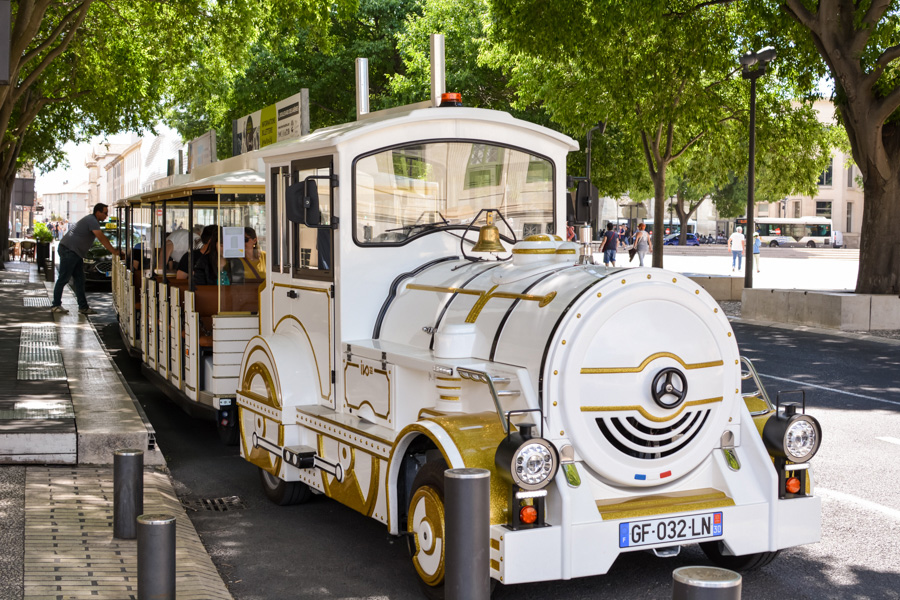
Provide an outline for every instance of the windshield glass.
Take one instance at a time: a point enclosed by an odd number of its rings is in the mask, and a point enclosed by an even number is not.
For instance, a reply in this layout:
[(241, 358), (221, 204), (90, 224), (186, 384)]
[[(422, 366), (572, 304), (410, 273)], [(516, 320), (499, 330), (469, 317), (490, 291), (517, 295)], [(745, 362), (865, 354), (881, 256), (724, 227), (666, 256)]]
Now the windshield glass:
[(554, 232), (553, 167), (548, 159), (515, 149), (479, 142), (433, 142), (394, 148), (361, 158), (355, 163), (355, 239), (360, 244), (401, 244), (417, 236), (443, 229), (468, 225), (481, 209), (498, 208), (514, 231), (510, 232), (500, 221), (495, 223), (503, 235), (520, 239), (532, 234)]

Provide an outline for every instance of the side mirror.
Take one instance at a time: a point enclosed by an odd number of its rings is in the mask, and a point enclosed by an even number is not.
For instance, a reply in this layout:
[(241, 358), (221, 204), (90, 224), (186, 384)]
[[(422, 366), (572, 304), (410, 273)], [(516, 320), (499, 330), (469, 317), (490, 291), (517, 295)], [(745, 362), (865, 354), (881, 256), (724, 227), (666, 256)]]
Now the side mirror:
[(587, 181), (582, 180), (578, 182), (574, 195), (573, 202), (573, 212), (571, 220), (574, 223), (589, 223), (593, 222), (598, 206), (598, 191), (596, 187)]
[(310, 177), (305, 180), (296, 182), (287, 188), (285, 206), (286, 217), (290, 222), (302, 224), (308, 227), (319, 227), (321, 216), (319, 208), (319, 200), (316, 181)]

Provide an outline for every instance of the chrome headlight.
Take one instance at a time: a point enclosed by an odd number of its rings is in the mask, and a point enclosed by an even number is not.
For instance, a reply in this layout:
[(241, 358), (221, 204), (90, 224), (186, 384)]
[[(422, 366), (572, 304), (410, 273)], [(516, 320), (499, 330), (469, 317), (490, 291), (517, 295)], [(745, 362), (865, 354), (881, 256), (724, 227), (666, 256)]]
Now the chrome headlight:
[(772, 416), (766, 423), (763, 430), (763, 440), (769, 452), (773, 456), (786, 459), (794, 463), (804, 463), (811, 459), (817, 452), (820, 446), (822, 434), (821, 427), (816, 419), (809, 415), (797, 413), (797, 405), (793, 403), (782, 405), (783, 410)]
[(529, 424), (524, 424), (519, 427), (519, 431), (510, 433), (499, 445), (495, 455), (495, 463), (499, 470), (500, 474), (523, 490), (530, 491), (540, 490), (550, 483), (558, 470), (559, 464), (559, 457), (555, 446), (547, 440), (539, 437), (531, 437), (533, 425)]

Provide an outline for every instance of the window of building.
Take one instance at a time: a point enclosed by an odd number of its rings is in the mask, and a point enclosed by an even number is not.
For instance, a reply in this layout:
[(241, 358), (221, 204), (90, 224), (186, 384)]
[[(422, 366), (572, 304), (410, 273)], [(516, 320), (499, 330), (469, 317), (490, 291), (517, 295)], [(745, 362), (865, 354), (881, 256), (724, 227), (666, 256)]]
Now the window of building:
[(769, 204), (765, 203), (763, 203), (758, 205), (758, 216), (768, 216), (769, 214)]
[(832, 202), (828, 201), (816, 201), (816, 216), (820, 216), (830, 218), (832, 215)]
[(797, 201), (793, 203), (793, 218), (800, 218), (800, 203), (801, 202)]
[(853, 165), (848, 166), (846, 173), (847, 175), (847, 189), (851, 189), (855, 187), (854, 173), (854, 169)]
[(847, 203), (846, 208), (846, 225), (845, 232), (850, 233), (852, 230), (852, 217), (853, 203)]
[(827, 168), (820, 176), (818, 182), (818, 186), (829, 187), (833, 185), (833, 161)]

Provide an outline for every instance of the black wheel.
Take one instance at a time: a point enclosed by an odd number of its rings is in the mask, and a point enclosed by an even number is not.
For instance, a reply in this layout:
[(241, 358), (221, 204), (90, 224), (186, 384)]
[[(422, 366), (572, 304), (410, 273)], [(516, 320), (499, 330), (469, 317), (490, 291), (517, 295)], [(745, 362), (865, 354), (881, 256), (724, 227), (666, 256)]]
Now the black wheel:
[(239, 430), (237, 426), (236, 413), (236, 408), (231, 407), (220, 410), (217, 419), (217, 431), (220, 441), (227, 446), (237, 446), (239, 439)]
[(807, 242), (806, 246), (809, 248), (815, 248), (816, 246), (815, 242), (811, 240)]
[(261, 485), (266, 496), (276, 505), (283, 506), (306, 503), (312, 496), (312, 492), (306, 484), (299, 482), (286, 482), (262, 469), (259, 469)]
[(778, 555), (780, 551), (757, 553), (739, 556), (727, 555), (723, 554), (722, 550), (722, 546), (720, 542), (706, 542), (699, 545), (708, 558), (717, 566), (735, 571), (742, 572), (752, 571), (764, 567), (773, 561)]
[(777, 241), (773, 240), (769, 242), (769, 247), (774, 248), (780, 247)]
[(407, 519), (407, 531), (411, 533), (407, 538), (413, 565), (418, 575), (424, 595), (431, 600), (444, 600), (444, 553), (445, 547), (444, 514), (444, 471), (448, 468), (444, 460), (429, 461), (420, 468), (413, 481)]

